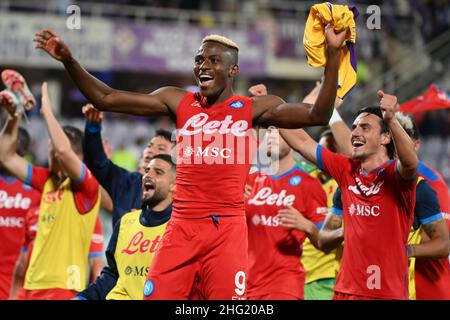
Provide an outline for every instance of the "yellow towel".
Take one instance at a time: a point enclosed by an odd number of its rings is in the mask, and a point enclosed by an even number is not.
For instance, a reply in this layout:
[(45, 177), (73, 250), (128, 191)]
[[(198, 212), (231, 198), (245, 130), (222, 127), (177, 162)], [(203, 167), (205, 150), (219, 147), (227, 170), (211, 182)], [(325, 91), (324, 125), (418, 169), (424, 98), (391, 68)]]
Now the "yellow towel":
[(356, 41), (356, 27), (355, 20), (358, 15), (357, 7), (344, 5), (333, 5), (328, 2), (314, 5), (311, 9), (307, 20), (303, 39), (303, 43), (306, 51), (309, 65), (316, 67), (322, 67), (326, 65), (326, 50), (325, 27), (328, 23), (333, 22), (334, 28), (337, 33), (349, 28), (344, 47), (341, 52), (337, 96), (343, 99), (356, 83), (356, 73), (357, 71), (356, 58), (354, 50), (354, 45)]

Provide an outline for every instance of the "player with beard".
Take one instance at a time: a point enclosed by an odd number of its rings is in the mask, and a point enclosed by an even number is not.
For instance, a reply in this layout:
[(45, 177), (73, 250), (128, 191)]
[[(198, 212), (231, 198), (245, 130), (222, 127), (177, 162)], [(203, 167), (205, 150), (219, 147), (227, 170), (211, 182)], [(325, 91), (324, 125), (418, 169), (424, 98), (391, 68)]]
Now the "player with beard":
[(86, 289), (78, 294), (75, 299), (88, 300), (142, 300), (142, 292), (149, 267), (165, 230), (172, 211), (172, 202), (175, 178), (175, 166), (169, 155), (155, 155), (146, 168), (142, 181), (142, 209), (127, 213), (116, 223), (106, 253), (108, 265), (103, 270), (97, 280)]
[(193, 93), (176, 87), (163, 87), (150, 94), (133, 93), (112, 89), (91, 75), (80, 66), (62, 40), (50, 30), (44, 30), (36, 34), (37, 47), (64, 64), (66, 70), (87, 99), (100, 110), (146, 116), (170, 116), (177, 122), (177, 172), (173, 214), (166, 231), (161, 247), (153, 261), (144, 290), (144, 296), (149, 299), (188, 299), (199, 284), (203, 298), (209, 299), (246, 299), (245, 281), (248, 266), (247, 249), (248, 245), (244, 195), (244, 187), (253, 156), (250, 151), (252, 124), (267, 127), (271, 125), (284, 128), (296, 128), (327, 123), (332, 113), (337, 90), (341, 48), (344, 43), (347, 30), (336, 34), (332, 25), (325, 27), (327, 59), (323, 84), (317, 100), (313, 106), (302, 103), (286, 103), (279, 97), (271, 95), (253, 98), (237, 95), (233, 91), (233, 81), (239, 72), (238, 59), (239, 47), (233, 41), (222, 36), (211, 35), (204, 38), (194, 58), (194, 75), (201, 92)]

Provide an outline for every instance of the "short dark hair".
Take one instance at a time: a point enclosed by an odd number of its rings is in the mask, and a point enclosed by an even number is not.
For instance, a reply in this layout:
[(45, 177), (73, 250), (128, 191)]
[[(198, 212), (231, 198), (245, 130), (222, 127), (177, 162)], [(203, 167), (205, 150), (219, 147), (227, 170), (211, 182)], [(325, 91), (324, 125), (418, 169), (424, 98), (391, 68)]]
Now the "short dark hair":
[(157, 154), (150, 160), (158, 159), (162, 160), (170, 164), (172, 170), (176, 171), (176, 165), (172, 160), (172, 159), (171, 155), (163, 154)]
[[(390, 133), (390, 130), (388, 124), (384, 121), (381, 109), (379, 106), (368, 106), (370, 107), (365, 107), (359, 110), (357, 114), (357, 116), (358, 116), (363, 113), (367, 113), (375, 115), (379, 117), (380, 121), (381, 133)], [(390, 143), (386, 145), (388, 156), (391, 159), (393, 159), (395, 155), (395, 146), (393, 140), (391, 139)]]
[(172, 143), (174, 143), (176, 142), (172, 140), (172, 133), (170, 131), (163, 129), (157, 129), (155, 133), (155, 137), (161, 137), (168, 141)]
[(31, 139), (29, 134), (27, 130), (21, 127), (19, 127), (16, 148), (16, 153), (22, 157), (26, 156), (29, 152), (30, 147), (31, 143)]
[(68, 138), (71, 144), (71, 146), (74, 152), (78, 154), (82, 154), (83, 152), (82, 143), (84, 136), (82, 131), (74, 126), (67, 125), (62, 127), (62, 128), (64, 132)]

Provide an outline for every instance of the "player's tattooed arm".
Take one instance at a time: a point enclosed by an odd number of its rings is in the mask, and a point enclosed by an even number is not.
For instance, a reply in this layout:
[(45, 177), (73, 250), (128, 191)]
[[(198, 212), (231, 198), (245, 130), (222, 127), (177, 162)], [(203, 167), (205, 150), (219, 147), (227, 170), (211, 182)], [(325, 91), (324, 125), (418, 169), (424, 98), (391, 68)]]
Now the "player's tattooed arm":
[(408, 245), (407, 248), (408, 257), (424, 258), (433, 259), (437, 259), (447, 257), (450, 253), (450, 241), (448, 228), (446, 223), (444, 219), (440, 219), (423, 225), (423, 231), (426, 235), (422, 235), (423, 240), (420, 244), (414, 245)]
[(323, 251), (327, 253), (336, 248), (343, 242), (344, 238), (344, 234), (343, 227), (342, 223), (343, 219), (341, 215), (334, 214), (332, 213), (328, 213), (323, 226), (319, 232), (318, 237), (318, 248)]
[(165, 115), (174, 116), (178, 105), (186, 91), (182, 89), (173, 87), (167, 87), (157, 90), (150, 94), (135, 93), (117, 90), (113, 89), (94, 77), (81, 66), (72, 55), (69, 48), (57, 34), (47, 28), (35, 34), (34, 41), (37, 43), (36, 48), (41, 49), (46, 52), (55, 59), (63, 63), (68, 73), (81, 91), (99, 110), (131, 114), (145, 116), (156, 116)]

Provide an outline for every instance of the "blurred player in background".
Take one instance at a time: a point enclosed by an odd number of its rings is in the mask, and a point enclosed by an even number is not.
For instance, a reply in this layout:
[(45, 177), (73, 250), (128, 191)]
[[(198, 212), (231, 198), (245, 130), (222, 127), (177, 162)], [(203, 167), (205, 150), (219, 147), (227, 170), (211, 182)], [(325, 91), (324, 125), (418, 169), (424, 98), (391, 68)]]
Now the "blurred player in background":
[(49, 169), (33, 166), (15, 152), (16, 147), (18, 125), (22, 114), (15, 112), (12, 120), (8, 121), (0, 143), (0, 157), (4, 167), (17, 177), (42, 193), (39, 215), (38, 229), (25, 279), (24, 289), (30, 290), (29, 295), (30, 299), (65, 299), (70, 298), (85, 287), (85, 281), (87, 277), (87, 259), (95, 223), (100, 204), (99, 188), (96, 180), (82, 162), (81, 131), (73, 127), (68, 126), (61, 128), (53, 114), (48, 95), (46, 82), (42, 86), (42, 101), (41, 112), (47, 125), (49, 137)]
[[(0, 165), (0, 239), (1, 243), (0, 250), (0, 300), (8, 299), (12, 281), (14, 266), (20, 254), (22, 238), (23, 238), (23, 228), (27, 211), (39, 204), (41, 197), (41, 193), (32, 188), (27, 184), (19, 180)], [(19, 128), (17, 141), (16, 152), (19, 156), (23, 157), (28, 154), (30, 145), (30, 137), (27, 131), (23, 128)]]
[(311, 176), (302, 169), (294, 160), (293, 151), (279, 134), (277, 129), (269, 129), (267, 135), (268, 146), (267, 151), (271, 158), (276, 152), (279, 160), (277, 172), (272, 174), (256, 172), (249, 175), (248, 182), (252, 187), (248, 197), (246, 209), (249, 238), (249, 261), (248, 294), (249, 300), (283, 300), (304, 299), (305, 271), (300, 261), (302, 253), (302, 244), (306, 237), (317, 246), (317, 236), (327, 211), (326, 204), (326, 196), (318, 179)]

